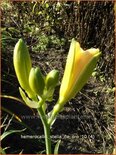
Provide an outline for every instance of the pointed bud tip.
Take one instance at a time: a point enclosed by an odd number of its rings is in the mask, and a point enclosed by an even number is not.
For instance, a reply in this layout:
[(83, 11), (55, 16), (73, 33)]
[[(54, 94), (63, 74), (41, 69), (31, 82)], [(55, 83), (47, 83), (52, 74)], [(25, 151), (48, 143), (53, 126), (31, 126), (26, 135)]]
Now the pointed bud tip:
[(16, 44), (14, 49), (15, 51), (19, 49), (22, 50), (25, 48), (26, 49), (27, 48), (22, 38), (20, 38)]
[(20, 38), (17, 43), (17, 44), (21, 44), (25, 42), (22, 40), (24, 39)]

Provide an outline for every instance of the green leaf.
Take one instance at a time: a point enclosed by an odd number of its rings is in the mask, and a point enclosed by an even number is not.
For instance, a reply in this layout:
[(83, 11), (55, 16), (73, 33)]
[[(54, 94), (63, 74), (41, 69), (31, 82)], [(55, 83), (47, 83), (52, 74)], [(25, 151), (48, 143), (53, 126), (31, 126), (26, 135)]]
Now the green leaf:
[(3, 150), (0, 146), (0, 153), (2, 154), (6, 154), (4, 150), (4, 148)]
[(1, 136), (1, 141), (6, 137), (11, 134), (14, 133), (22, 132), (27, 129), (22, 129), (24, 130), (11, 130), (4, 132)]
[(22, 98), (24, 100), (26, 104), (27, 105), (32, 108), (38, 108), (39, 106), (37, 102), (33, 100), (31, 100), (27, 97), (25, 93), (21, 87), (19, 87), (19, 91)]
[(62, 140), (58, 140), (55, 146), (54, 150), (54, 154), (58, 154), (59, 148), (61, 141)]

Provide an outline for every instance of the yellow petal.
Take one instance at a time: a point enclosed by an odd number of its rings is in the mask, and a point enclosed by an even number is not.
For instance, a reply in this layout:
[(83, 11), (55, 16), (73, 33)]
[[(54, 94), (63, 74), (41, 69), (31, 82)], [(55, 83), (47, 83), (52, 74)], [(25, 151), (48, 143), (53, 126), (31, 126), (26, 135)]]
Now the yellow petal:
[[(60, 100), (64, 100), (64, 98), (66, 91), (65, 92), (64, 88), (67, 88), (67, 84), (70, 88), (69, 84), (70, 86), (71, 75), (73, 68), (75, 56), (75, 42), (73, 38), (70, 46), (69, 53), (67, 57), (67, 60), (65, 68), (64, 75), (62, 81), (62, 83), (60, 89), (60, 96), (62, 99)], [(79, 47), (79, 44), (78, 45)]]
[[(63, 78), (60, 89), (59, 102), (62, 104), (67, 101), (74, 97), (75, 93), (77, 93), (82, 87), (88, 79), (89, 78), (88, 75), (90, 76), (97, 62), (96, 58), (94, 57), (97, 57), (95, 56), (100, 54), (99, 49), (92, 48), (85, 51), (80, 47), (80, 44), (73, 39), (71, 43), (71, 44), (69, 52), (67, 59), (67, 61)], [(86, 78), (82, 77), (85, 76), (88, 78)], [(90, 71), (88, 70), (89, 68), (91, 69)], [(79, 83), (80, 81), (81, 85)], [(83, 81), (83, 83), (81, 82), (82, 81)], [(80, 78), (84, 78), (82, 79)], [(95, 58), (95, 61), (94, 59)], [(90, 65), (92, 66), (89, 66)], [(81, 79), (81, 81), (80, 80)]]

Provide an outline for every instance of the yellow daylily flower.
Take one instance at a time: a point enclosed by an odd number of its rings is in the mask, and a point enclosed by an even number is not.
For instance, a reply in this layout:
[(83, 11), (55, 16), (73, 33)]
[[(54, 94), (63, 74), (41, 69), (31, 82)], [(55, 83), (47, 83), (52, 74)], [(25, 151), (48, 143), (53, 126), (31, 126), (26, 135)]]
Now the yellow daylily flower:
[(60, 88), (59, 97), (57, 104), (54, 107), (50, 118), (48, 122), (51, 123), (52, 123), (56, 116), (62, 109), (65, 103), (75, 96), (82, 88), (85, 84), (91, 75), (97, 63), (99, 56), (101, 53), (98, 48), (93, 48), (86, 50), (84, 50), (81, 48), (79, 43), (73, 39), (72, 40), (70, 47), (68, 56), (66, 64), (63, 78), (61, 84)]
[(59, 104), (63, 104), (65, 103), (72, 98), (80, 91), (91, 75), (95, 67), (100, 54), (101, 54), (98, 48), (93, 48), (86, 50), (85, 51), (81, 48), (79, 43), (73, 39), (72, 40), (70, 47), (69, 53), (67, 59), (66, 65), (63, 78), (61, 84), (59, 96)]

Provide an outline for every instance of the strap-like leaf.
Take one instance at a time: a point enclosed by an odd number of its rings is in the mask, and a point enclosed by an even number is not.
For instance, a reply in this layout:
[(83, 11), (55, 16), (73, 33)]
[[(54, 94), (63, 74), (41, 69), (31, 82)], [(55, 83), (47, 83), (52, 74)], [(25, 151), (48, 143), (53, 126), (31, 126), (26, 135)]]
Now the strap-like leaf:
[(39, 107), (38, 102), (30, 100), (25, 94), (25, 93), (19, 86), (19, 91), (21, 96), (27, 105), (32, 108), (38, 108)]
[(1, 141), (6, 137), (11, 134), (14, 133), (22, 132), (27, 129), (22, 129), (24, 130), (11, 130), (4, 132), (1, 136)]
[(58, 154), (59, 148), (61, 141), (62, 140), (58, 140), (55, 146), (54, 150), (54, 154)]

